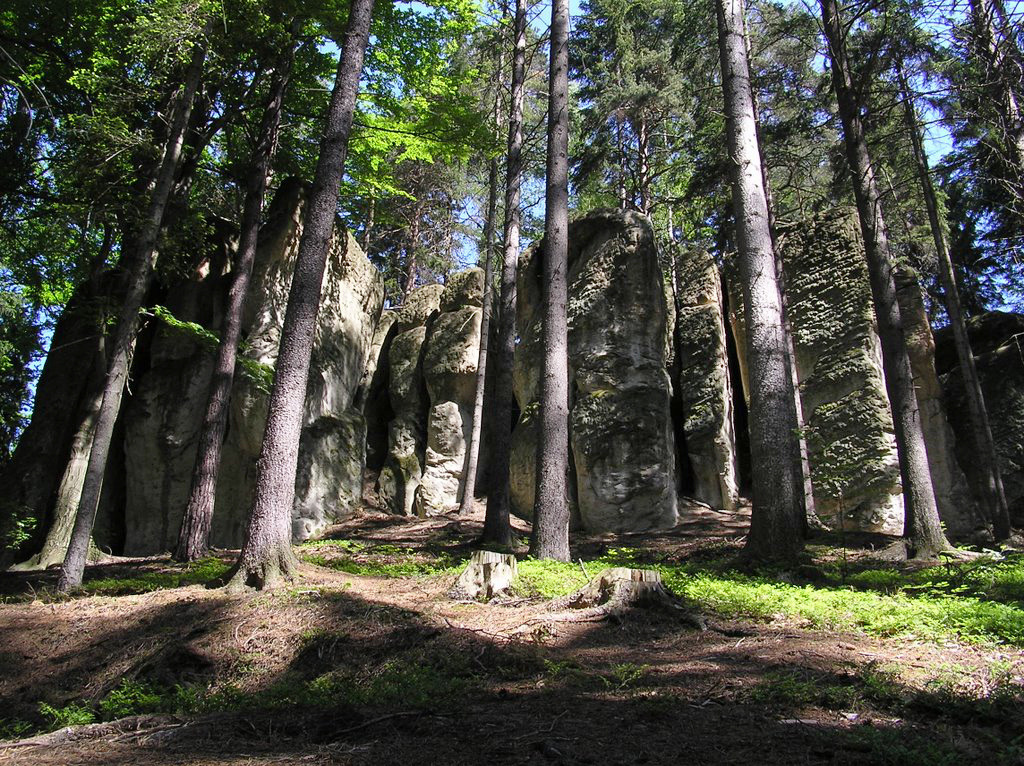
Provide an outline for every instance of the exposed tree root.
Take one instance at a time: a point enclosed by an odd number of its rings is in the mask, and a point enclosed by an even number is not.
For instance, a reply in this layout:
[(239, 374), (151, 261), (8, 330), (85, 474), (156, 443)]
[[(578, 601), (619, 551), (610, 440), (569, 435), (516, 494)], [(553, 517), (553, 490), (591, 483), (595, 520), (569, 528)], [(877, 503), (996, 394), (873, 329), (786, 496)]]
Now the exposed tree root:
[[(553, 601), (550, 607), (553, 611), (580, 610), (578, 619), (608, 619), (621, 622), (631, 608), (662, 609), (678, 616), (683, 622), (703, 631), (708, 627), (703, 616), (687, 608), (682, 601), (665, 587), (657, 571), (617, 567), (604, 570), (584, 587), (572, 594)], [(564, 619), (574, 619), (570, 615)]]

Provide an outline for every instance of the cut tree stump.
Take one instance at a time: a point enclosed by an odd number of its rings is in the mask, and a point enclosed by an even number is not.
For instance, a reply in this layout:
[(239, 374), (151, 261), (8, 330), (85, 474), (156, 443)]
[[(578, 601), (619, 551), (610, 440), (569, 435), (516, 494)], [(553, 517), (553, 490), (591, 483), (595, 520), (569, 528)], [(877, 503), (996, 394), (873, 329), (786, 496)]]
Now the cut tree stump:
[(516, 578), (518, 570), (515, 555), (485, 550), (474, 552), (465, 570), (461, 573), (448, 594), (450, 598), (471, 600), (490, 599), (505, 592)]
[(574, 593), (552, 602), (551, 610), (587, 610), (588, 616), (621, 619), (627, 610), (634, 607), (665, 609), (677, 614), (692, 626), (702, 630), (706, 629), (706, 624), (701, 616), (687, 609), (680, 600), (665, 587), (658, 571), (615, 567), (603, 571), (582, 588)]

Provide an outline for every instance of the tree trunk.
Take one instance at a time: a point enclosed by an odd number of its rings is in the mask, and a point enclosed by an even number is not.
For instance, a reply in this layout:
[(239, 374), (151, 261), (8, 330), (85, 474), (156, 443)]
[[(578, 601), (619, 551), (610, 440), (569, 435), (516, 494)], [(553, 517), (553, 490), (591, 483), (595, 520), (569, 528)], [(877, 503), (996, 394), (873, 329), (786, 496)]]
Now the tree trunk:
[(512, 423), (513, 379), (516, 315), (516, 279), (519, 253), (523, 131), (522, 133), (526, 59), (526, 0), (517, 0), (513, 26), (514, 44), (506, 165), (505, 210), (503, 240), (504, 244), (497, 346), (493, 361), (495, 382), (493, 411), (494, 425), (490, 482), (482, 541), (486, 543), (504, 546), (511, 546), (509, 466)]
[(638, 179), (640, 212), (646, 216), (650, 216), (653, 203), (651, 194), (650, 145), (649, 127), (645, 118), (641, 117), (637, 123), (638, 151)]
[(805, 515), (796, 431), (797, 419), (783, 324), (782, 308), (756, 132), (741, 0), (716, 0), (729, 155), (731, 160), (733, 197), (747, 334), (750, 383), (749, 425), (753, 474), (753, 508), (747, 554), (757, 559), (791, 559), (800, 553), (805, 525)]
[(81, 585), (115, 423), (119, 410), (140, 323), (140, 309), (151, 284), (157, 257), (157, 241), (181, 157), (181, 152), (194, 98), (200, 82), (206, 55), (206, 40), (196, 41), (179, 100), (175, 107), (164, 153), (145, 220), (140, 231), (130, 267), (127, 291), (114, 339), (100, 410), (97, 418), (91, 453), (73, 530), (58, 582), (58, 590), (64, 592)]
[(553, 0), (551, 14), (546, 203), (543, 269), (544, 290), (543, 341), (544, 362), (540, 385), (539, 430), (534, 518), (530, 549), (532, 556), (569, 561), (568, 525), (569, 519), (566, 480), (568, 461), (568, 387), (567, 296), (568, 220), (568, 41), (569, 15), (568, 0)]
[(229, 589), (266, 588), (292, 577), (298, 565), (291, 548), (291, 515), (306, 387), (324, 271), (335, 224), (336, 209), (370, 25), (374, 0), (352, 0), (314, 180), (305, 211), (305, 221), (285, 315), (263, 441), (258, 461), (254, 497), (244, 544), (228, 584)]
[(415, 286), (417, 267), (417, 260), (416, 253), (419, 237), (420, 222), (422, 215), (422, 207), (418, 203), (414, 208), (414, 215), (411, 224), (405, 250), (405, 263), (406, 275), (402, 293), (402, 305), (406, 299)]
[(957, 289), (947, 241), (942, 225), (942, 214), (932, 181), (927, 158), (923, 146), (920, 126), (908, 84), (901, 67), (896, 65), (904, 108), (905, 121), (911, 140), (917, 172), (924, 199), (937, 256), (938, 275), (942, 290), (944, 303), (953, 332), (954, 342), (966, 393), (975, 448), (985, 474), (984, 499), (987, 514), (993, 525), (994, 536), (997, 541), (1006, 540), (1011, 534), (1010, 517), (993, 436)]
[[(755, 131), (761, 162), (761, 171), (766, 203), (768, 226), (773, 250), (780, 301), (784, 336), (798, 430), (797, 440), (800, 458), (800, 465), (806, 522), (809, 529), (822, 530), (828, 529), (817, 515), (805, 421), (802, 404), (802, 395), (800, 390), (795, 343), (789, 316), (789, 309), (781, 250), (778, 242), (774, 199), (768, 170), (762, 150), (763, 140), (757, 91), (751, 86), (752, 103), (754, 115)], [(749, 62), (750, 52), (750, 42), (744, 19), (744, 40)]]
[(95, 428), (101, 407), (107, 366), (102, 337), (90, 381), (81, 405), (79, 423), (72, 439), (70, 452), (56, 493), (51, 524), (40, 552), (28, 560), (11, 568), (17, 570), (45, 569), (53, 565), (62, 563), (67, 552), (76, 518), (76, 512), (89, 462), (95, 433)]
[[(497, 211), (498, 161), (496, 155), (490, 162), (488, 181), (488, 198), (484, 234), (484, 264), (485, 274), (475, 394), (470, 439), (467, 448), (463, 474), (464, 482), (459, 514), (466, 514), (471, 510), (476, 492), (476, 479), (478, 471), (483, 419), (486, 374), (488, 361), (488, 350), (493, 294), (493, 267), (495, 244), (495, 226)], [(493, 122), (496, 137), (500, 132), (502, 116), (500, 93), (500, 83), (503, 66), (503, 58), (500, 47), (496, 57), (496, 83), (493, 108)]]
[(882, 350), (886, 387), (892, 411), (899, 457), (905, 508), (905, 537), (916, 558), (928, 558), (951, 547), (940, 527), (916, 398), (910, 361), (905, 342), (902, 319), (898, 303), (886, 227), (861, 115), (861, 107), (856, 101), (841, 19), (836, 0), (821, 0), (823, 25), (832, 64), (832, 80), (843, 128), (844, 140), (865, 247), (874, 306)]
[(174, 558), (183, 562), (194, 561), (208, 554), (209, 536), (215, 501), (219, 468), (241, 331), (243, 309), (250, 282), (268, 178), (277, 143), (282, 107), (298, 42), (299, 26), (293, 22), (292, 32), (294, 41), (273, 73), (268, 98), (251, 162), (243, 211), (240, 244), (234, 267), (235, 274), (230, 288), (221, 339), (215, 358), (207, 406), (198, 440), (198, 446), (191, 481), (190, 497), (183, 517)]

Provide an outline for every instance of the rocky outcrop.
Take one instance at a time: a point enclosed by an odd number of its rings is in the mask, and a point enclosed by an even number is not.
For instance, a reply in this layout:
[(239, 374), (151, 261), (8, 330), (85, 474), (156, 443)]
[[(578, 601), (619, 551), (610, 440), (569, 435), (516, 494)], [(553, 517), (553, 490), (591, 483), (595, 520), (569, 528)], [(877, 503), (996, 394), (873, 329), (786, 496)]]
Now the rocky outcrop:
[[(1024, 526), (1024, 315), (1001, 312), (991, 312), (968, 319), (968, 331), (988, 412), (1013, 526)], [(964, 385), (957, 365), (951, 330), (945, 328), (936, 333), (936, 363), (948, 405), (947, 414), (956, 436), (956, 455), (977, 497), (984, 496), (979, 490), (984, 480), (982, 472), (978, 471), (977, 451), (974, 447)]]
[(739, 494), (732, 408), (732, 391), (727, 354), (721, 282), (717, 265), (709, 253), (703, 250), (694, 249), (678, 252), (675, 264), (676, 294), (674, 386), (680, 402), (686, 452), (693, 478), (692, 494), (698, 500), (715, 508), (734, 509)]
[(841, 513), (854, 529), (899, 534), (903, 528), (903, 509), (898, 460), (877, 335), (862, 240), (855, 211), (840, 209), (786, 230), (782, 237), (784, 270), (813, 481), (818, 514), (826, 521)]
[(381, 501), (394, 513), (410, 515), (415, 513), (415, 498), (422, 477), (426, 446), (426, 417), (429, 401), (423, 378), (423, 352), (430, 320), (439, 312), (441, 295), (444, 289), (443, 285), (428, 285), (412, 291), (404, 304), (396, 313), (392, 330), (393, 334), (387, 356), (389, 373), (388, 394), (393, 418), (388, 425), (388, 454), (378, 480), (378, 491)]
[[(570, 486), (576, 489), (579, 524), (591, 531), (627, 532), (673, 526), (677, 517), (674, 464), (675, 456), (669, 404), (671, 389), (665, 359), (666, 306), (663, 280), (649, 220), (633, 212), (597, 211), (574, 222), (569, 229), (569, 357), (572, 397), (570, 415)], [(541, 301), (540, 278), (544, 242), (524, 253), (519, 268), (515, 391), (523, 413), (513, 438), (511, 474), (513, 511), (527, 517), (531, 514), (536, 440), (534, 424), (541, 363), (540, 332)]]
[(456, 508), (461, 494), (467, 446), (471, 434), (481, 327), (484, 275), (481, 269), (473, 268), (453, 275), (449, 280), (440, 299), (440, 313), (431, 324), (423, 362), (423, 374), (430, 402), (427, 420), (427, 436), (423, 474), (416, 509), (418, 515), (440, 512)]
[(896, 273), (899, 302), (907, 346), (913, 371), (914, 384), (927, 451), (928, 462), (940, 518), (945, 525), (947, 533), (954, 539), (966, 539), (977, 529), (985, 527), (981, 511), (970, 490), (967, 480), (956, 459), (956, 438), (946, 416), (945, 397), (935, 368), (935, 344), (917, 274), (905, 266)]
[[(293, 509), (293, 534), (297, 540), (314, 535), (330, 522), (351, 512), (360, 500), (366, 438), (362, 412), (352, 405), (366, 365), (383, 299), (383, 280), (348, 233), (338, 226), (328, 257), (308, 383)], [(210, 350), (201, 348), (191, 335), (170, 328), (160, 330), (149, 353), (149, 370), (137, 380), (135, 394), (126, 412), (126, 554), (159, 552), (173, 546), (187, 500), (199, 426), (206, 401), (211, 363)], [(258, 251), (243, 326), (246, 356), (270, 368), (275, 363), (302, 225), (303, 184), (291, 180), (283, 184), (268, 214)], [(266, 416), (267, 396), (265, 385), (245, 375), (236, 374), (211, 533), (212, 545), (238, 546), (243, 537)], [(221, 304), (228, 282), (217, 267), (199, 270), (192, 281), (171, 291), (175, 316), (216, 330), (221, 324)]]

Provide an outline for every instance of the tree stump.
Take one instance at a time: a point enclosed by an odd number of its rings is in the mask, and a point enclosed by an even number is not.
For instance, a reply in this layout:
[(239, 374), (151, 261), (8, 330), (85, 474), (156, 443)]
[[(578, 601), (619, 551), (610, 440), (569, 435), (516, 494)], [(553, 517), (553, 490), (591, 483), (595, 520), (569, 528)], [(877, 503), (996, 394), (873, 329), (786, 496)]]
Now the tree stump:
[(582, 588), (574, 593), (552, 602), (551, 609), (556, 610), (575, 609), (588, 611), (591, 616), (620, 620), (627, 610), (634, 607), (644, 607), (669, 610), (677, 614), (694, 627), (702, 630), (707, 627), (700, 616), (686, 609), (680, 600), (665, 587), (658, 571), (615, 567), (603, 571)]
[(450, 598), (474, 600), (481, 599), (491, 599), (507, 590), (517, 576), (517, 561), (514, 555), (485, 550), (474, 552), (465, 570), (461, 573), (448, 594)]

